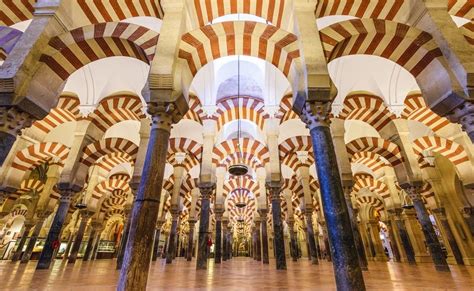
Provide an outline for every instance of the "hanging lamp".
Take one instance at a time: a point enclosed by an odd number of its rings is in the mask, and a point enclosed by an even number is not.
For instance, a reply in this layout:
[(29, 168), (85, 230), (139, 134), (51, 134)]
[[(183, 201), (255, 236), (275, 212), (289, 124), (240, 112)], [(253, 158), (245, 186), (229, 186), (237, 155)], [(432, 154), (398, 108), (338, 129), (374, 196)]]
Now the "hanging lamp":
[(238, 176), (242, 176), (248, 173), (248, 166), (243, 163), (241, 145), (240, 143), (241, 139), (241, 128), (240, 107), (239, 109), (240, 103), (240, 56), (238, 56), (238, 71), (237, 104), (238, 108), (237, 112), (237, 116), (238, 126), (237, 137), (238, 159), (237, 164), (236, 164), (229, 166), (228, 170), (231, 175)]

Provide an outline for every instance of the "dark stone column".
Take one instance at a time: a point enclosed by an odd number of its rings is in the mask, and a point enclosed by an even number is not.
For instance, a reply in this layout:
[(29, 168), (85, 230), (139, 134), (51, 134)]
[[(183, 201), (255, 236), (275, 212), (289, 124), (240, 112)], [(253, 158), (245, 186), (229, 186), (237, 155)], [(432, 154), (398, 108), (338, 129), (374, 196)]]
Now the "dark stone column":
[[(129, 235), (131, 223), (131, 207), (133, 207), (133, 203), (132, 205), (127, 205), (124, 207), (125, 223), (120, 243), (120, 248), (119, 248), (117, 256), (116, 269), (121, 269), (123, 262), (124, 255)], [(132, 189), (132, 193), (136, 193), (136, 184), (132, 184), (133, 188)]]
[(212, 183), (201, 183), (199, 186), (201, 193), (201, 204), (200, 223), (199, 228), (198, 249), (196, 269), (207, 269), (207, 245), (208, 237), (210, 206), (210, 197), (216, 185)]
[(473, 235), (474, 237), (474, 207), (468, 206), (460, 208), (460, 211), (464, 219), (470, 230), (472, 236)]
[(172, 263), (172, 261), (176, 254), (177, 250), (177, 233), (179, 214), (178, 206), (176, 205), (172, 205), (171, 207), (172, 223), (170, 232), (168, 249), (166, 259), (166, 263), (168, 264)]
[(66, 190), (61, 190), (61, 196), (59, 200), (59, 204), (44, 246), (39, 259), (36, 269), (48, 269), (50, 265), (53, 258), (55, 251), (54, 245), (60, 243), (59, 236), (65, 220), (70, 204), (71, 199), (75, 193), (73, 190), (68, 189)]
[(35, 225), (35, 227), (29, 241), (26, 249), (21, 259), (21, 263), (25, 263), (29, 262), (30, 259), (35, 245), (42, 228), (44, 221), (45, 217), (39, 217)]
[(18, 108), (11, 106), (0, 106), (0, 167), (2, 166), (9, 153), (13, 146), (16, 140), (16, 137), (20, 134), (22, 129), (31, 126), (34, 117), (29, 114)]
[(160, 220), (160, 218), (157, 222), (155, 231), (154, 244), (153, 250), (152, 261), (156, 261), (159, 255), (159, 244), (160, 240), (161, 230), (162, 227), (165, 222), (165, 220)]
[[(362, 239), (359, 230), (357, 218), (357, 213), (358, 211), (354, 209), (352, 203), (351, 198), (352, 186), (346, 186), (343, 188), (347, 207), (351, 222), (351, 226), (358, 255), (359, 262), (361, 269), (365, 271), (368, 270), (368, 263)], [(352, 184), (352, 180), (350, 183)]]
[(319, 179), (321, 195), (322, 206), (327, 224), (330, 244), (333, 261), (333, 265), (337, 288), (340, 290), (365, 290), (365, 285), (360, 266), (357, 252), (353, 251), (355, 243), (352, 231), (351, 223), (345, 200), (334, 147), (330, 131), (329, 122), (330, 102), (322, 103), (310, 101), (304, 105), (301, 117), (309, 129), (312, 141), (317, 173)]
[(449, 272), (450, 270), (438, 239), (421, 196), (420, 193), (420, 187), (411, 185), (407, 187), (406, 186), (405, 190), (412, 201), (415, 208), (418, 220), (422, 227), (426, 242), (430, 251), (431, 256), (435, 265), (435, 269), (438, 271), (442, 271)]
[(169, 234), (165, 233), (164, 234), (166, 235), (165, 244), (163, 248), (162, 254), (161, 257), (162, 259), (166, 259), (166, 255), (169, 244)]
[(256, 220), (258, 221), (255, 221), (256, 230), (255, 228), (256, 234), (256, 257), (257, 261), (262, 261), (262, 256), (261, 237), (261, 224), (260, 220)]
[(329, 241), (327, 228), (326, 223), (325, 221), (320, 222), (320, 223), (322, 227), (323, 239), (325, 254), (325, 259), (329, 262), (333, 261), (332, 260), (330, 246)]
[(448, 242), (454, 257), (458, 265), (464, 265), (462, 254), (458, 246), (457, 241), (456, 241), (451, 228), (447, 219), (445, 209), (443, 208), (438, 208), (433, 210), (433, 211), (437, 216), (445, 232), (447, 241)]
[(307, 206), (305, 210), (306, 226), (307, 240), (308, 242), (309, 256), (313, 265), (319, 264), (318, 259), (316, 245), (314, 234), (314, 230), (312, 221), (312, 217), (313, 209), (312, 209)]
[(390, 244), (394, 257), (394, 261), (397, 262), (401, 262), (401, 257), (400, 252), (398, 248), (397, 242), (396, 242), (392, 224), (391, 220), (390, 219), (385, 222), (389, 232)]
[(233, 251), (232, 246), (233, 242), (232, 235), (232, 228), (229, 224), (227, 231), (227, 258), (228, 260), (232, 259), (233, 255)]
[(296, 233), (294, 229), (294, 220), (290, 220), (288, 221), (288, 225), (290, 236), (290, 247), (292, 260), (296, 262), (298, 258), (298, 254), (296, 238)]
[(67, 239), (67, 243), (65, 251), (62, 259), (65, 261), (67, 261), (73, 242), (74, 236), (74, 235), (71, 231), (71, 234), (70, 232)]
[(140, 290), (145, 290), (146, 286), (153, 248), (153, 242), (160, 201), (164, 174), (171, 128), (171, 124), (179, 120), (179, 115), (174, 104), (159, 102), (150, 102), (148, 105), (148, 111), (152, 118), (152, 124), (148, 146), (142, 173), (141, 180), (133, 206), (131, 217), (131, 222), (128, 240), (125, 248), (125, 252), (119, 280), (117, 290), (122, 291), (127, 290), (131, 291)]
[(193, 256), (193, 251), (194, 233), (196, 220), (190, 220), (188, 221), (189, 225), (188, 242), (187, 261), (191, 261)]
[(81, 217), (81, 221), (72, 247), (71, 252), (68, 258), (68, 263), (75, 263), (82, 241), (87, 224), (91, 213), (87, 211), (81, 211), (80, 213)]
[(261, 223), (262, 249), (262, 262), (265, 264), (269, 264), (268, 243), (267, 222), (267, 218), (268, 210), (266, 209), (261, 209), (259, 210), (258, 211), (261, 219)]
[(221, 245), (222, 239), (222, 220), (223, 210), (221, 209), (216, 209), (215, 212), (216, 225), (215, 238), (215, 261), (216, 265), (221, 263), (222, 255), (222, 243)]
[(283, 227), (281, 215), (281, 197), (280, 199), (281, 186), (280, 182), (270, 182), (266, 184), (270, 194), (271, 201), (272, 207), (273, 225), (274, 231), (274, 240), (275, 250), (276, 266), (277, 270), (286, 270), (286, 264), (285, 249), (283, 231)]
[(14, 262), (20, 260), (22, 255), (24, 246), (29, 235), (29, 233), (35, 224), (30, 221), (25, 221), (23, 228), (22, 235), (16, 250), (12, 258), (13, 263)]
[(93, 250), (97, 239), (98, 239), (99, 234), (98, 232), (102, 225), (101, 223), (96, 221), (92, 221), (91, 226), (92, 229), (89, 238), (84, 255), (83, 260), (83, 261), (87, 261), (92, 259), (93, 254)]
[(398, 230), (403, 248), (407, 257), (407, 260), (409, 264), (415, 265), (416, 263), (415, 255), (414, 250), (407, 232), (406, 227), (404, 221), (402, 217), (402, 211), (404, 211), (400, 208), (396, 208), (398, 209), (389, 210), (389, 212), (392, 212), (395, 216), (395, 220)]

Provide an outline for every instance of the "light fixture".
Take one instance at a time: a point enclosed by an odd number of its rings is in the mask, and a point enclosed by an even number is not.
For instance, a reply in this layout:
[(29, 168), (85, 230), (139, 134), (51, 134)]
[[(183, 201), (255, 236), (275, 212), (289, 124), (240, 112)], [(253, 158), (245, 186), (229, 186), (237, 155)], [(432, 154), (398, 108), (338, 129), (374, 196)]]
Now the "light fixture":
[[(240, 141), (241, 141), (241, 126), (240, 111), (238, 107), (237, 110), (237, 119), (238, 123), (237, 138), (237, 143), (238, 153), (237, 151), (238, 159), (237, 164), (236, 164), (229, 166), (228, 170), (231, 175), (238, 176), (242, 176), (248, 173), (248, 167), (243, 163), (242, 158), (242, 153)], [(237, 105), (239, 108), (240, 104), (240, 56), (238, 56), (238, 72), (237, 101)]]
[(235, 203), (235, 206), (239, 208), (243, 208), (246, 207), (246, 203), (244, 202), (239, 202)]
[(74, 205), (76, 209), (82, 210), (83, 209), (87, 208), (87, 204), (86, 206), (84, 199), (85, 201), (85, 190), (82, 191), (82, 196), (80, 200), (81, 201), (79, 201)]

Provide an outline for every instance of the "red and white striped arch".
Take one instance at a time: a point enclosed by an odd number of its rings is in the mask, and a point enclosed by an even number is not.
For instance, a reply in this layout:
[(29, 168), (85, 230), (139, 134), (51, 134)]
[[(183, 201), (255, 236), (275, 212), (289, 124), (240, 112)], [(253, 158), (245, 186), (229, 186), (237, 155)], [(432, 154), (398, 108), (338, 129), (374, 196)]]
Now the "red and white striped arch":
[(121, 164), (129, 164), (134, 167), (134, 157), (133, 157), (127, 153), (123, 152), (112, 152), (100, 158), (98, 162), (96, 162), (96, 164), (99, 168), (103, 169), (105, 173), (109, 173), (112, 169)]
[(119, 153), (120, 152), (128, 154), (134, 161), (138, 152), (138, 146), (132, 142), (126, 139), (120, 138), (107, 138), (90, 144), (84, 149), (83, 154), (79, 162), (83, 164), (87, 167), (89, 167), (95, 163), (100, 158), (104, 156), (115, 152)]
[(448, 119), (441, 117), (432, 111), (427, 105), (421, 93), (414, 93), (407, 96), (405, 100), (405, 107), (401, 115), (402, 118), (409, 120), (417, 121), (423, 124), (428, 127), (435, 132), (438, 132), (450, 123)]
[(186, 200), (189, 200), (189, 203), (191, 203), (192, 196), (191, 193), (192, 190), (198, 188), (198, 178), (191, 178), (190, 174), (189, 176), (188, 174), (182, 183), (180, 191), (180, 196)]
[(166, 191), (171, 194), (173, 190), (174, 184), (174, 177), (172, 176), (171, 175), (168, 179), (163, 182), (163, 184), (162, 188)]
[(0, 25), (5, 26), (10, 26), (17, 23), (31, 19), (33, 17), (34, 7), (36, 0), (0, 0), (0, 8), (1, 6), (0, 15)]
[(170, 155), (179, 152), (183, 152), (189, 155), (191, 155), (198, 159), (200, 159), (202, 151), (202, 144), (201, 144), (194, 140), (189, 138), (181, 137), (177, 137), (175, 138), (170, 138), (169, 141), (168, 154)]
[(298, 45), (298, 40), (296, 35), (273, 26), (260, 23), (245, 21), (237, 22), (226, 22), (208, 25), (187, 33), (182, 36), (178, 57), (185, 60), (193, 77), (203, 66), (212, 61), (221, 57), (236, 55), (244, 55), (257, 57), (271, 63), (281, 71), (286, 76), (291, 80), (293, 75), (299, 74), (300, 68), (300, 53)]
[(109, 222), (109, 220), (113, 217), (118, 217), (122, 219), (125, 217), (125, 213), (124, 213), (123, 209), (113, 209), (106, 213), (104, 220)]
[(96, 125), (98, 129), (104, 132), (112, 126), (120, 122), (130, 120), (140, 121), (142, 119), (146, 117), (143, 111), (143, 105), (140, 97), (133, 94), (125, 93), (117, 94), (102, 99), (97, 107), (92, 113), (88, 115), (87, 119), (91, 120), (92, 123)]
[(33, 128), (36, 128), (46, 134), (50, 132), (50, 131), (64, 123), (77, 121), (81, 118), (81, 114), (79, 110), (80, 101), (76, 94), (65, 92), (59, 97), (57, 106), (51, 110), (47, 116), (41, 120), (36, 121), (32, 125)]
[(355, 182), (353, 189), (353, 191), (358, 192), (363, 189), (366, 188), (372, 192), (374, 192), (379, 195), (382, 199), (386, 199), (390, 197), (390, 192), (386, 184), (380, 181), (373, 178), (372, 176), (364, 174), (358, 174), (354, 176)]
[(264, 19), (278, 27), (285, 27), (289, 25), (292, 8), (291, 1), (285, 0), (220, 0), (216, 1), (202, 0), (190, 0), (189, 6), (191, 19), (196, 19), (199, 27), (209, 24), (214, 19), (229, 14), (241, 13), (254, 15)]
[(401, 17), (405, 17), (410, 8), (410, 4), (408, 1), (398, 0), (375, 0), (371, 1), (363, 0), (323, 0), (318, 2), (315, 12), (316, 18), (319, 18), (327, 16), (340, 15), (347, 15), (359, 18), (373, 18), (389, 20), (393, 20)]
[(248, 97), (241, 97), (232, 96), (234, 97), (225, 98), (218, 101), (216, 114), (217, 118), (217, 129), (218, 131), (227, 123), (234, 120), (243, 119), (249, 120), (253, 122), (263, 131), (265, 127), (265, 121), (269, 116), (264, 110), (265, 105), (263, 101), (259, 99)]
[(103, 0), (99, 1), (93, 0), (77, 0), (77, 3), (81, 10), (90, 22), (92, 23), (113, 22), (122, 20), (133, 17), (146, 16), (154, 17), (162, 19), (164, 15), (164, 12), (161, 6), (161, 0), (156, 1), (150, 0)]
[(15, 173), (18, 175), (32, 169), (37, 166), (43, 163), (53, 160), (58, 160), (63, 165), (69, 153), (70, 149), (64, 145), (60, 143), (54, 142), (43, 142), (36, 144), (32, 145), (16, 153), (15, 157), (13, 160), (11, 167), (18, 172)]
[(291, 137), (280, 143), (279, 147), (279, 151), (280, 159), (281, 160), (286, 156), (290, 154), (295, 152), (300, 151), (312, 152), (313, 148), (312, 149), (312, 144), (310, 136), (293, 136), (295, 137)]
[(432, 151), (439, 154), (443, 156), (453, 163), (459, 174), (461, 178), (468, 176), (472, 176), (473, 168), (473, 163), (469, 158), (463, 146), (456, 143), (447, 139), (436, 136), (425, 136), (417, 139), (413, 141), (413, 149), (415, 153), (418, 157), (423, 156), (423, 151)]
[(237, 189), (247, 189), (251, 192), (257, 197), (259, 197), (260, 193), (259, 192), (259, 186), (257, 182), (251, 179), (253, 178), (246, 176), (241, 177), (233, 178), (232, 178), (225, 182), (223, 187), (224, 191), (224, 197), (225, 197), (230, 193)]
[(94, 61), (108, 57), (119, 56), (131, 57), (142, 61), (148, 63), (153, 59), (159, 35), (155, 32), (147, 28), (130, 23), (108, 22), (78, 28), (59, 36), (52, 38), (49, 42), (44, 54), (40, 57), (40, 61), (44, 63), (58, 76), (64, 81), (74, 72), (84, 66)]
[(401, 154), (400, 148), (396, 144), (384, 139), (375, 137), (362, 137), (349, 142), (346, 146), (348, 153), (351, 157), (358, 152), (372, 152), (377, 154), (383, 157), (393, 166), (397, 166), (403, 162), (403, 158)]
[(242, 163), (248, 166), (254, 170), (255, 172), (257, 168), (264, 167), (264, 164), (254, 155), (250, 153), (244, 152), (246, 153), (234, 152), (226, 157), (221, 163), (223, 165), (227, 167), (228, 167), (235, 164)]
[(300, 160), (295, 152), (292, 152), (285, 156), (284, 157), (282, 161), (281, 159), (281, 164), (285, 165), (292, 169), (295, 173), (301, 167), (309, 167), (315, 163), (315, 161), (312, 152), (308, 152), (307, 159), (305, 162), (300, 161)]
[(375, 175), (377, 175), (381, 169), (382, 170), (384, 166), (390, 166), (390, 164), (386, 163), (384, 158), (383, 160), (380, 155), (373, 152), (369, 152), (366, 151), (362, 152), (357, 152), (353, 154), (351, 158), (351, 162), (352, 164), (356, 164), (358, 163), (364, 165), (371, 170), (372, 170)]
[(425, 70), (431, 63), (437, 61), (445, 65), (441, 51), (430, 34), (413, 27), (403, 24), (390, 21), (371, 19), (353, 19), (331, 25), (321, 30), (320, 34), (325, 54), (328, 62), (343, 56), (361, 54), (379, 56), (390, 60), (405, 68), (408, 71), (416, 78), (420, 77), (424, 73), (430, 74), (430, 72)]
[(280, 103), (279, 110), (276, 117), (280, 119), (280, 124), (293, 119), (299, 119), (299, 115), (292, 110), (293, 103), (292, 96), (290, 95), (286, 95), (281, 99)]
[(363, 93), (350, 93), (345, 99), (342, 111), (338, 117), (345, 120), (357, 120), (365, 122), (371, 125), (378, 131), (382, 130), (395, 116), (388, 110), (381, 98), (371, 94)]
[(44, 188), (44, 184), (42, 181), (35, 179), (26, 179), (21, 182), (20, 188), (14, 193), (13, 193), (7, 197), (8, 200), (15, 201), (19, 197), (23, 195), (28, 194), (34, 191), (38, 193), (42, 192)]
[(474, 10), (473, 8), (474, 6), (471, 0), (448, 0), (448, 11), (451, 15), (469, 19), (473, 19), (474, 17)]
[[(268, 163), (270, 158), (268, 148), (263, 144), (259, 141), (247, 138), (241, 138), (240, 141), (240, 146), (243, 153), (250, 153), (256, 156), (262, 164)], [(237, 151), (238, 151), (238, 143), (239, 143), (237, 139), (233, 139), (231, 140), (226, 140), (219, 144), (214, 146), (212, 159), (213, 163), (217, 165), (221, 165), (225, 161), (227, 157)]]
[(127, 174), (115, 174), (108, 179), (101, 182), (96, 185), (92, 191), (91, 198), (99, 200), (105, 195), (110, 192), (116, 189), (122, 190), (127, 193), (130, 192), (130, 185), (129, 187), (130, 176)]
[(372, 196), (364, 195), (362, 195), (357, 197), (356, 202), (358, 204), (358, 208), (365, 204), (372, 206), (373, 208), (379, 212), (382, 212), (384, 209), (384, 205), (382, 201)]
[(198, 97), (190, 94), (189, 97), (189, 101), (188, 103), (189, 109), (185, 115), (184, 114), (183, 119), (187, 119), (196, 121), (202, 125), (202, 120), (206, 119), (207, 117), (203, 109), (202, 110), (202, 105)]

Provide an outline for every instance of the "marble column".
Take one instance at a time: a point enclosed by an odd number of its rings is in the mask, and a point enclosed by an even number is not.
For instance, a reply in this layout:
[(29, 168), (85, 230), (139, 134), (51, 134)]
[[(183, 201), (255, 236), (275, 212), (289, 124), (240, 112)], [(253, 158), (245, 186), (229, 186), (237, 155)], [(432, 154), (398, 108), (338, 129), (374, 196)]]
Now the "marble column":
[[(91, 230), (86, 248), (83, 259), (83, 261), (86, 261), (91, 260), (95, 243), (99, 234), (98, 231), (102, 226), (101, 222), (93, 221), (91, 223)], [(122, 238), (123, 240), (123, 235)]]
[(73, 231), (72, 229), (67, 238), (66, 250), (65, 248), (65, 250), (62, 259), (65, 261), (67, 261), (69, 255), (73, 242), (74, 236), (72, 232)]
[(269, 264), (268, 242), (267, 221), (268, 209), (261, 209), (259, 210), (258, 210), (261, 220), (261, 229), (262, 249), (262, 260), (263, 264)]
[(439, 241), (432, 224), (424, 203), (421, 196), (420, 191), (420, 187), (411, 185), (411, 186), (405, 188), (405, 190), (412, 201), (415, 209), (418, 220), (422, 227), (425, 238), (427, 244), (433, 261), (435, 265), (435, 269), (438, 271), (442, 271), (449, 272), (450, 270), (443, 252)]
[(298, 258), (298, 254), (296, 238), (296, 233), (294, 229), (294, 220), (290, 219), (288, 222), (288, 227), (290, 235), (290, 254), (292, 258), (293, 259), (291, 260), (296, 262)]
[(352, 203), (351, 198), (352, 186), (347, 186), (343, 188), (347, 207), (351, 222), (351, 226), (354, 238), (355, 245), (357, 252), (360, 266), (362, 270), (368, 270), (368, 263), (361, 236), (359, 230), (357, 218), (357, 213), (358, 211), (354, 209)]
[(260, 220), (256, 220), (255, 222), (256, 240), (256, 260), (258, 261), (262, 261), (262, 257), (261, 236), (261, 222)]
[(462, 265), (464, 265), (464, 260), (463, 262), (462, 254), (456, 241), (451, 228), (447, 219), (446, 213), (444, 208), (438, 208), (433, 210), (433, 211), (438, 218), (445, 233), (446, 237), (446, 239), (450, 247), (457, 264)]
[(376, 220), (369, 220), (368, 225), (368, 230), (369, 240), (371, 241), (374, 253), (374, 258), (376, 261), (380, 261), (384, 262), (387, 261), (387, 257), (385, 254), (384, 248), (382, 244), (382, 242), (380, 238), (380, 231), (379, 222)]
[(301, 118), (309, 129), (312, 141), (317, 173), (320, 185), (322, 207), (327, 225), (332, 254), (334, 273), (338, 290), (365, 290), (365, 286), (361, 268), (359, 264), (358, 254), (352, 250), (355, 244), (350, 218), (345, 200), (334, 147), (330, 131), (330, 122), (329, 115), (331, 107), (329, 102), (322, 103), (311, 101), (307, 101), (302, 111)]
[(172, 223), (171, 226), (169, 240), (169, 244), (166, 259), (166, 263), (168, 264), (172, 263), (172, 261), (176, 254), (177, 250), (177, 230), (178, 226), (179, 212), (178, 205), (172, 205), (171, 208)]
[(29, 221), (25, 221), (22, 231), (22, 233), (21, 238), (12, 258), (13, 263), (14, 262), (20, 260), (22, 255), (24, 246), (31, 230), (35, 225), (33, 222)]
[(281, 190), (281, 186), (280, 182), (269, 182), (266, 186), (270, 193), (271, 202), (272, 208), (274, 239), (276, 266), (277, 270), (286, 270), (286, 263), (284, 239), (282, 218), (281, 217), (281, 199), (280, 194)]
[(196, 269), (207, 269), (207, 249), (209, 223), (210, 207), (210, 197), (216, 185), (212, 183), (201, 183), (199, 186), (201, 193), (201, 208), (199, 229), (198, 248), (197, 260)]
[(26, 249), (21, 259), (21, 263), (25, 263), (29, 262), (30, 259), (37, 241), (39, 235), (43, 226), (43, 225), (45, 218), (44, 216), (40, 216), (36, 222), (34, 229), (29, 241)]
[(80, 214), (81, 215), (81, 219), (78, 230), (75, 237), (73, 245), (71, 249), (71, 252), (68, 258), (68, 264), (75, 263), (75, 262), (77, 258), (83, 238), (88, 221), (91, 213), (87, 211), (81, 211)]
[(215, 226), (215, 262), (216, 264), (220, 264), (222, 259), (222, 220), (223, 210), (221, 209), (216, 209), (215, 212), (216, 225)]
[(55, 216), (52, 223), (42, 251), (37, 265), (36, 269), (48, 269), (50, 265), (53, 258), (53, 254), (55, 254), (55, 250), (54, 246), (56, 243), (60, 243), (60, 233), (64, 223), (70, 204), (72, 198), (77, 191), (74, 191), (70, 189), (61, 190), (61, 196), (59, 199), (59, 204), (57, 208)]
[(408, 234), (403, 217), (402, 216), (402, 209), (399, 208), (397, 209), (392, 210), (394, 215), (395, 215), (395, 220), (398, 230), (400, 237), (401, 242), (407, 258), (408, 263), (413, 265), (416, 264), (415, 253)]
[(194, 235), (196, 220), (189, 220), (188, 222), (189, 226), (188, 241), (188, 242), (187, 261), (191, 261), (193, 256)]
[[(117, 257), (116, 268), (117, 270), (121, 269), (123, 262), (124, 255), (129, 235), (131, 223), (131, 208), (134, 204), (130, 205), (126, 205), (124, 208), (125, 221), (124, 225), (124, 229), (122, 230), (122, 234), (120, 243), (120, 247), (118, 251)], [(133, 184), (134, 188), (133, 187), (132, 193), (136, 193), (136, 190), (135, 185), (137, 184)]]
[(325, 221), (320, 222), (320, 223), (322, 227), (322, 236), (324, 247), (325, 253), (325, 257), (328, 262), (332, 262), (331, 252), (330, 247), (329, 241), (327, 228), (326, 223)]
[(146, 286), (153, 248), (153, 243), (161, 196), (161, 191), (162, 187), (171, 128), (171, 124), (178, 121), (180, 117), (177, 109), (174, 104), (161, 102), (148, 102), (148, 111), (152, 118), (152, 123), (146, 156), (142, 172), (141, 180), (132, 209), (130, 229), (119, 280), (117, 290), (121, 291), (128, 290), (145, 290)]
[(228, 254), (228, 258), (229, 260), (232, 259), (233, 255), (232, 243), (233, 243), (232, 227), (229, 224), (227, 232), (227, 240)]
[(395, 235), (393, 230), (393, 226), (391, 221), (390, 219), (384, 222), (387, 227), (389, 232), (389, 236), (390, 246), (391, 246), (395, 262), (401, 262), (401, 257), (400, 252), (398, 248), (398, 245), (395, 239)]
[(319, 264), (318, 259), (316, 244), (314, 231), (312, 217), (313, 209), (306, 206), (305, 212), (306, 224), (307, 241), (308, 241), (309, 256), (313, 265), (315, 265)]
[(161, 228), (165, 222), (166, 221), (158, 219), (156, 226), (154, 240), (153, 252), (152, 257), (152, 261), (156, 261), (158, 257), (159, 253), (159, 245), (161, 232)]
[(29, 113), (27, 113), (20, 109), (13, 106), (0, 106), (0, 167), (2, 166), (14, 144), (18, 135), (20, 134), (22, 129), (31, 126), (34, 119)]

